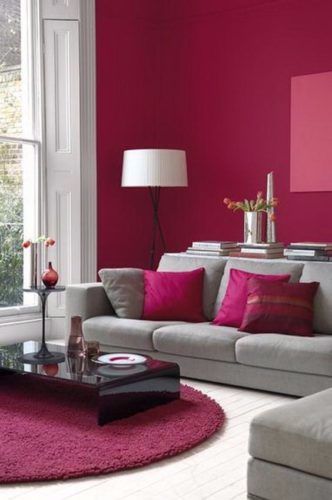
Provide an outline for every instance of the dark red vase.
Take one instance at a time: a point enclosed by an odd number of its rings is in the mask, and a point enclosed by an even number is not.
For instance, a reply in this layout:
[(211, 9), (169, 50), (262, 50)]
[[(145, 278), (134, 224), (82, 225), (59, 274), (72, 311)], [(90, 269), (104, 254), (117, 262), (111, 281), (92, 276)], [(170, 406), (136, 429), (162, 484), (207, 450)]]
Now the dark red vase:
[(42, 275), (42, 280), (44, 284), (47, 288), (53, 288), (57, 284), (59, 277), (57, 272), (53, 269), (52, 264), (50, 261), (48, 264), (48, 269), (46, 269)]

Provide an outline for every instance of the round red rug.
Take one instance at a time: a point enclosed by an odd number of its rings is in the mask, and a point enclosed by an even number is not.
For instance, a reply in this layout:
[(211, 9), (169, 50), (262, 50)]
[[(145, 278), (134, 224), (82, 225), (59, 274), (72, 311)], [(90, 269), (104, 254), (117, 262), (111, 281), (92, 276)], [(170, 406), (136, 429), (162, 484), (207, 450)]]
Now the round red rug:
[(181, 386), (181, 399), (137, 414), (131, 417), (113, 422), (101, 427), (96, 424), (96, 415), (89, 391), (68, 385), (43, 381), (36, 383), (26, 376), (0, 376), (0, 483), (10, 483), (75, 478), (85, 476), (102, 474), (142, 466), (180, 453), (191, 448), (205, 440), (221, 427), (225, 418), (222, 408), (214, 401), (202, 393), (187, 386)]

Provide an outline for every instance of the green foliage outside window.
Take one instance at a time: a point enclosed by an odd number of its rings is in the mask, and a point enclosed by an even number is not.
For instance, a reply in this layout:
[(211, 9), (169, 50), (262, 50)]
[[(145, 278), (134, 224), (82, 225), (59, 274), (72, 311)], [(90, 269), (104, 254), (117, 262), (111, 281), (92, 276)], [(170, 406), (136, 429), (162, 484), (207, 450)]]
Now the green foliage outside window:
[(15, 145), (5, 143), (0, 145), (0, 307), (6, 307), (22, 304), (23, 298), (22, 290), (23, 282), (23, 252), (21, 246), (23, 239), (23, 210), (22, 187), (21, 160), (21, 148)]

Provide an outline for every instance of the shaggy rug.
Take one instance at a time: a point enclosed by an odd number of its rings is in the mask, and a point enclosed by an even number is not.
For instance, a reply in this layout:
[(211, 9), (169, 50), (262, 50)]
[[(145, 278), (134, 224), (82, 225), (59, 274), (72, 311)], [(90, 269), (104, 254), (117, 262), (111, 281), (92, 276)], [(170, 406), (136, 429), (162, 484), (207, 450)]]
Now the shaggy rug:
[(74, 478), (107, 473), (142, 466), (183, 452), (205, 440), (221, 427), (225, 418), (222, 408), (214, 401), (202, 393), (187, 386), (181, 386), (181, 399), (99, 427), (96, 423), (96, 410), (91, 391), (66, 384), (43, 381), (36, 382), (28, 377), (16, 375), (1, 375), (0, 380), (0, 483), (12, 483)]

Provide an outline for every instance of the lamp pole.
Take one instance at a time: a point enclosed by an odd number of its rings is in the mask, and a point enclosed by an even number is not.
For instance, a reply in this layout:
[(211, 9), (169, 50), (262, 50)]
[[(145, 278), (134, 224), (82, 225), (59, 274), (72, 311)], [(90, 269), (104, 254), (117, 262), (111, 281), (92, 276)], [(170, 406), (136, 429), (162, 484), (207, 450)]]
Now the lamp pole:
[(166, 245), (164, 236), (159, 217), (159, 208), (161, 188), (160, 186), (155, 186), (153, 187), (149, 186), (149, 191), (153, 209), (153, 220), (152, 241), (150, 253), (150, 269), (154, 268), (155, 257), (158, 232), (161, 240), (162, 246), (164, 252), (166, 249)]

